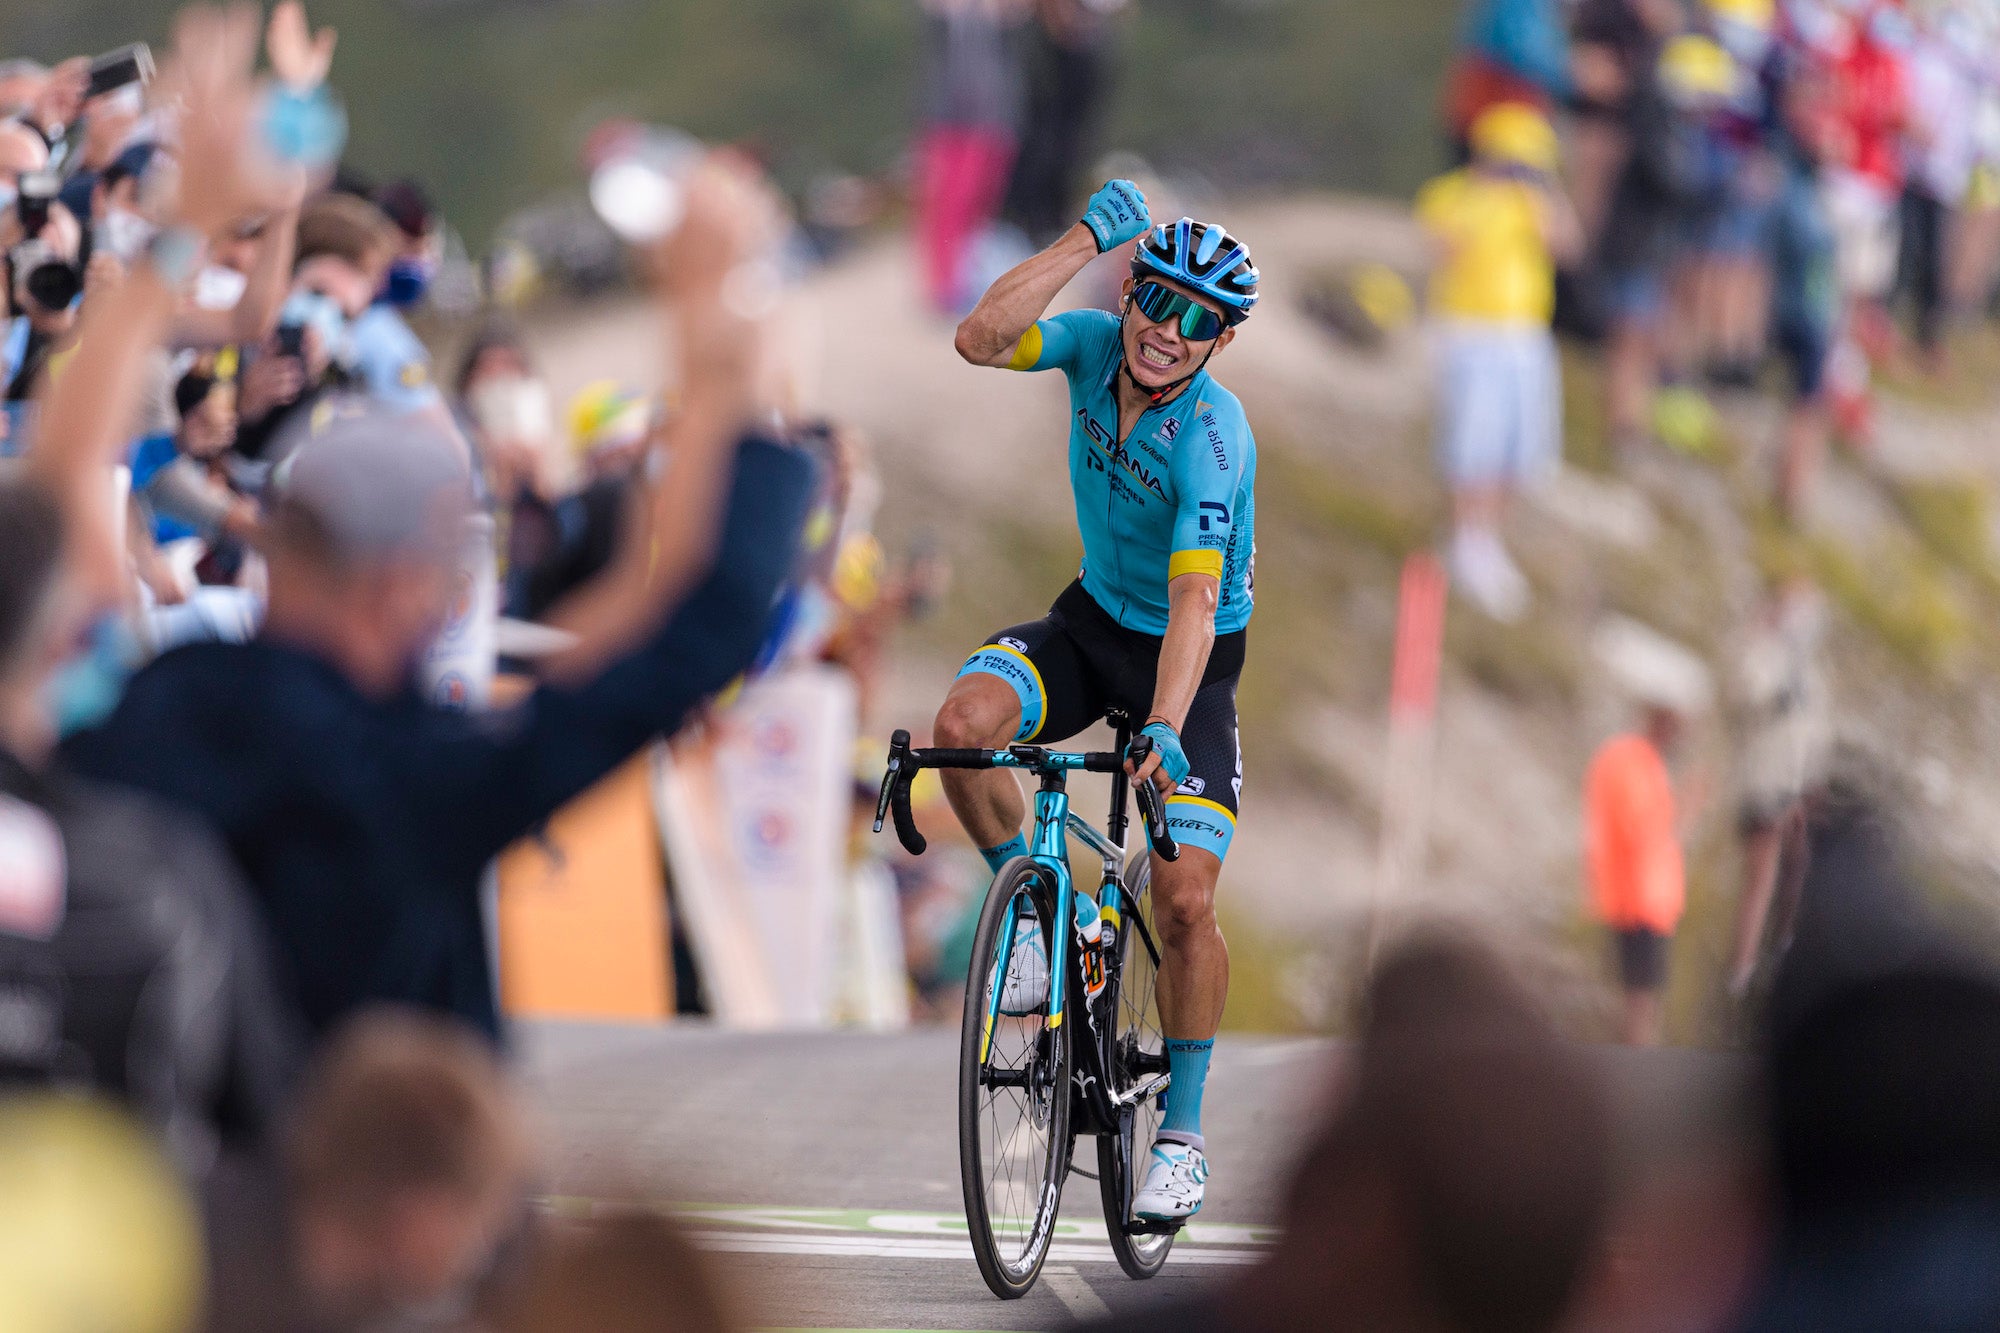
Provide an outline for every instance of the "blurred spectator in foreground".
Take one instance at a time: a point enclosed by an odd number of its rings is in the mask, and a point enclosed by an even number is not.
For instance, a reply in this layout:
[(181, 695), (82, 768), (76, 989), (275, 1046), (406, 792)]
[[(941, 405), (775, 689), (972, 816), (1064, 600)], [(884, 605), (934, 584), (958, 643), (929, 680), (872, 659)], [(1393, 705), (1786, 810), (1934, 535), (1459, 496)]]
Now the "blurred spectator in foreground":
[(1831, 734), (1831, 701), (1819, 661), (1826, 628), (1825, 601), (1809, 580), (1796, 576), (1771, 590), (1759, 608), (1740, 656), (1738, 753), (1740, 757), (1739, 825), (1743, 857), (1742, 880), (1727, 982), (1731, 995), (1740, 1000), (1748, 994), (1763, 955), (1767, 923), (1773, 934), (1772, 952), (1780, 958), (1789, 945), (1805, 874), (1807, 800), (1825, 777)]
[(1310, 1138), (1287, 1195), (1281, 1236), (1266, 1258), (1215, 1294), (1101, 1326), (1109, 1329), (1431, 1331), (1435, 1333), (1534, 1333), (1561, 1328), (1601, 1245), (1611, 1199), (1611, 1110), (1601, 1077), (1587, 1053), (1557, 1035), (1521, 984), (1481, 945), (1439, 934), (1405, 943), (1386, 958), (1367, 989), (1360, 1035), (1331, 1114)]
[(535, 1255), (491, 1322), (496, 1333), (566, 1333), (586, 1329), (594, 1333), (734, 1333), (746, 1326), (733, 1310), (709, 1265), (671, 1222), (656, 1214), (635, 1210), (602, 1212), (585, 1221), (559, 1226)]
[(1430, 307), (1437, 320), (1437, 454), (1453, 495), (1454, 525), (1448, 562), (1455, 582), (1486, 614), (1511, 622), (1525, 611), (1531, 590), (1502, 543), (1502, 527), (1512, 493), (1560, 467), (1562, 422), (1560, 370), (1550, 323), (1554, 306), (1554, 259), (1575, 252), (1580, 230), (1556, 175), (1559, 151), (1555, 130), (1542, 114), (1521, 103), (1502, 103), (1485, 110), (1470, 127), (1472, 163), (1430, 183), (1417, 198), (1416, 215), (1440, 253), (1431, 284)]
[(222, 833), (266, 907), (308, 1022), (322, 1032), (358, 1005), (377, 999), (447, 1010), (495, 1037), (500, 1030), (479, 896), (485, 864), (723, 686), (754, 654), (775, 592), (789, 573), (813, 469), (789, 449), (744, 436), (761, 331), (726, 308), (720, 293), (731, 268), (775, 227), (776, 206), (743, 168), (718, 160), (702, 172), (686, 223), (661, 246), (662, 312), (680, 322), (678, 362), (667, 369), (687, 394), (660, 477), (643, 494), (612, 563), (568, 608), (576, 645), (548, 667), (553, 681), (503, 716), (473, 718), (427, 705), (411, 669), (443, 623), (459, 580), (473, 495), (465, 446), (421, 416), (339, 413), (300, 445), (265, 525), (270, 592), (263, 632), (252, 644), (197, 644), (160, 657), (133, 679), (119, 708), (98, 731), (76, 738), (72, 753), (81, 770), (158, 793), (206, 815)]
[(1005, 212), (1037, 248), (1050, 243), (1071, 223), (1082, 168), (1112, 76), (1114, 25), (1128, 0), (1035, 0), (1031, 50), (1027, 59), (1027, 100), (1019, 151), (1008, 187)]
[(123, 1116), (88, 1098), (14, 1093), (0, 1101), (0, 1328), (19, 1333), (186, 1333), (197, 1316), (202, 1296), (203, 1256), (198, 1218), (181, 1177), (160, 1154), (157, 1141)]
[(1989, 958), (1973, 959), (1925, 909), (1880, 807), (1841, 794), (1814, 820), (1810, 872), (1797, 944), (1780, 971), (1761, 1060), (1774, 1233), (1748, 1311), (1736, 1326), (1747, 1333), (1783, 1330), (1970, 1330), (2000, 1327), (2000, 989)]
[(1620, 1039), (1631, 1045), (1654, 1045), (1661, 1039), (1670, 948), (1686, 903), (1681, 814), (1669, 768), (1690, 720), (1701, 709), (1707, 681), (1698, 661), (1678, 646), (1626, 621), (1598, 630), (1595, 647), (1603, 665), (1639, 706), (1639, 727), (1604, 741), (1591, 761), (1584, 783), (1585, 853), (1591, 908), (1611, 935), (1623, 998)]
[(922, 130), (917, 148), (918, 227), (926, 295), (935, 311), (955, 319), (971, 301), (965, 265), (970, 244), (995, 214), (1005, 190), (1019, 131), (1021, 92), (1015, 32), (1025, 14), (1027, 0), (919, 0), (925, 15), (926, 71)]
[(0, 1079), (90, 1089), (122, 1101), (163, 1135), (188, 1170), (205, 1170), (222, 1137), (246, 1143), (265, 1131), (287, 1093), (298, 1056), (298, 1027), (269, 978), (269, 949), (250, 898), (223, 848), (195, 821), (146, 798), (74, 778), (49, 761), (54, 729), (48, 699), (75, 632), (77, 609), (62, 582), (66, 535), (60, 509), (36, 481), (11, 476), (0, 482), (0, 831), (4, 831), (5, 894), (0, 894), (0, 982), (10, 1020), (0, 1026)]
[(234, 1163), (220, 1172), (206, 1193), (213, 1274), (206, 1328), (213, 1333), (311, 1333), (451, 1326), (464, 1320), (476, 1284), (490, 1270), (500, 1243), (523, 1219), (532, 1160), (530, 1129), (489, 1047), (452, 1023), (386, 1009), (360, 1015), (326, 1045), (300, 1091), (274, 1171)]

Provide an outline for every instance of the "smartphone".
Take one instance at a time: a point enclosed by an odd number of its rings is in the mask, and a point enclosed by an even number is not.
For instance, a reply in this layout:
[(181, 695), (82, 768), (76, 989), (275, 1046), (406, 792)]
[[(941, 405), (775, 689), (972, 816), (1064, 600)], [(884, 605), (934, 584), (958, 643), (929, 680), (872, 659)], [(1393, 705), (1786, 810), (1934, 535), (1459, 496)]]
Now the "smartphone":
[(302, 359), (304, 355), (304, 325), (288, 324), (279, 327), (276, 331), (276, 343), (277, 351), (280, 356)]
[(96, 98), (133, 85), (143, 86), (153, 78), (155, 70), (154, 57), (146, 43), (135, 43), (100, 56), (91, 62), (86, 98)]

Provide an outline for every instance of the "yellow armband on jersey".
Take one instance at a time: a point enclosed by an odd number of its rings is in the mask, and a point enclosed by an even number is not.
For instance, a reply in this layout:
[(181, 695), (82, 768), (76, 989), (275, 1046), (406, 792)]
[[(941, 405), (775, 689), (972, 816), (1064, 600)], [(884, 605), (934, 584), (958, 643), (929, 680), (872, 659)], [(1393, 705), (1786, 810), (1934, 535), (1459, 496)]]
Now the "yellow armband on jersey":
[(1028, 371), (1033, 369), (1040, 360), (1043, 347), (1043, 337), (1039, 324), (1029, 327), (1019, 341), (1014, 354), (1008, 364), (1008, 369), (1016, 371)]

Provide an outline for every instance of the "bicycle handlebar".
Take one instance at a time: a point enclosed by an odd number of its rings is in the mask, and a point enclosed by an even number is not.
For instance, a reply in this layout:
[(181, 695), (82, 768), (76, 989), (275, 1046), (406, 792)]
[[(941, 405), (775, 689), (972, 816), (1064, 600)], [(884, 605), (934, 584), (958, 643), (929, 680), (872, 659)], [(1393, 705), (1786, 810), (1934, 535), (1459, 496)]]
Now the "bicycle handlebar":
[[(879, 834), (886, 819), (892, 819), (899, 841), (913, 855), (923, 855), (928, 845), (913, 819), (910, 787), (916, 773), (924, 768), (981, 769), (999, 767), (1036, 767), (1035, 760), (1048, 752), (1026, 745), (1003, 751), (976, 749), (913, 749), (906, 729), (892, 733), (888, 761), (872, 829)], [(1153, 849), (1166, 861), (1178, 860), (1179, 848), (1168, 831), (1157, 792), (1150, 782), (1140, 784), (1138, 798)], [(1089, 752), (1081, 755), (1083, 772), (1122, 773), (1127, 756), (1112, 752)], [(1140, 764), (1151, 752), (1151, 738), (1141, 738), (1133, 743), (1130, 754)], [(1001, 756), (1012, 756), (1014, 764), (1003, 763)]]

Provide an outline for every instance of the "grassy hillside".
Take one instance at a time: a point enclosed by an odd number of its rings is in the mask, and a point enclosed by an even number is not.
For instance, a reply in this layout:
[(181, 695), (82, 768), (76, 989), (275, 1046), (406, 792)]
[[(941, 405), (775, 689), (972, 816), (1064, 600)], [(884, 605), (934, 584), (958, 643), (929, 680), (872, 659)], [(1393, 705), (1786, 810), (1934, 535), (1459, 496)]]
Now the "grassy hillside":
[[(310, 11), (343, 33), (337, 79), (353, 106), (355, 164), (374, 174), (414, 173), (432, 181), (475, 246), (508, 211), (574, 180), (576, 148), (588, 127), (607, 114), (641, 115), (718, 138), (753, 137), (766, 146), (794, 185), (828, 169), (877, 172), (893, 168), (905, 144), (918, 89), (916, 0), (515, 0), (319, 0)], [(1386, 5), (1370, 0), (1139, 0), (1125, 30), (1125, 57), (1104, 141), (1225, 183), (1304, 183), (1370, 191), (1404, 191), (1435, 165), (1434, 88), (1448, 48), (1456, 0)], [(53, 57), (166, 34), (172, 0), (74, 0), (63, 5), (0, 4), (0, 53)]]

